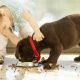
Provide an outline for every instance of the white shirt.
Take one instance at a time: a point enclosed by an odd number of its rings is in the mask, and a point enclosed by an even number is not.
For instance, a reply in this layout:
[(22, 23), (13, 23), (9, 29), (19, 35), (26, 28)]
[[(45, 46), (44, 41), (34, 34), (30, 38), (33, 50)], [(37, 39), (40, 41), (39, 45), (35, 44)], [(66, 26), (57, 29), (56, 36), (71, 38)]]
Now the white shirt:
[(5, 56), (6, 52), (6, 48), (8, 39), (6, 37), (1, 34), (0, 35), (0, 55), (1, 55)]

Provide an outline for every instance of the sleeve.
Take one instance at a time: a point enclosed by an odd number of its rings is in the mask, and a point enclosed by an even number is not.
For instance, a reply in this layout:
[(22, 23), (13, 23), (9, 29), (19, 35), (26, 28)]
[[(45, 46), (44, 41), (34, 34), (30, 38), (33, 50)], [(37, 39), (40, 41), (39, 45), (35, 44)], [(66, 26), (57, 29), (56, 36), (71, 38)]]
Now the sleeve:
[(28, 37), (28, 34), (26, 29), (25, 28), (24, 26), (23, 28), (19, 30), (20, 37), (23, 38)]
[(19, 32), (21, 37), (24, 38), (28, 36), (32, 36), (32, 35), (34, 32), (32, 28), (27, 24), (25, 25), (24, 26), (19, 28)]

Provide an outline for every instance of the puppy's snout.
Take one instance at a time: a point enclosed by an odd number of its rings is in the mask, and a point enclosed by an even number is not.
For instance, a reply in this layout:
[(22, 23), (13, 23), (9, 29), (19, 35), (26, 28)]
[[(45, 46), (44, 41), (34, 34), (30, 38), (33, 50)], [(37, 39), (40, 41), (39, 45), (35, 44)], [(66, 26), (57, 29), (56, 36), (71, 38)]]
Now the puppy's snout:
[(21, 60), (21, 56), (19, 55), (18, 59)]
[(20, 54), (16, 53), (15, 56), (18, 60), (21, 60), (21, 58)]

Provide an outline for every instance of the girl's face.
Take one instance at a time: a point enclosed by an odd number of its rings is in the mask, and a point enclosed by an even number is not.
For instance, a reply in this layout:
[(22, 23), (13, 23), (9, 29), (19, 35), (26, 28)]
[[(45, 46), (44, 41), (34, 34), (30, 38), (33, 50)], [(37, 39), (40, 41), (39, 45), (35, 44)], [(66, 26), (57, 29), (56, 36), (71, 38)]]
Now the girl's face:
[(7, 28), (11, 26), (12, 22), (12, 17), (10, 12), (7, 8), (3, 7), (4, 8), (0, 8), (0, 14), (2, 17), (2, 19), (3, 25), (7, 26)]

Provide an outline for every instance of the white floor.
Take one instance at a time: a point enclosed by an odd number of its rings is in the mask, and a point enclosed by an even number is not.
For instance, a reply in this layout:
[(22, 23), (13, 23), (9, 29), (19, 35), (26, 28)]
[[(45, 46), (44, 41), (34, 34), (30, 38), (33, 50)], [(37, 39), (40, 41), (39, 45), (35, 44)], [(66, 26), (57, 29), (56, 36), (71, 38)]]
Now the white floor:
[[(0, 65), (0, 80), (80, 80), (80, 63), (76, 63), (73, 61), (74, 57), (78, 56), (79, 55), (74, 55), (70, 54), (72, 55), (61, 55), (58, 61), (59, 66), (60, 67), (53, 70), (49, 70), (45, 71), (44, 70), (41, 72), (38, 71), (37, 68), (14, 68), (10, 67), (10, 65), (18, 63), (17, 62), (17, 61), (13, 55), (7, 55), (5, 60), (4, 65)], [(47, 57), (47, 55), (42, 55), (45, 57)]]

